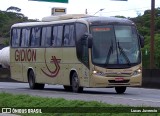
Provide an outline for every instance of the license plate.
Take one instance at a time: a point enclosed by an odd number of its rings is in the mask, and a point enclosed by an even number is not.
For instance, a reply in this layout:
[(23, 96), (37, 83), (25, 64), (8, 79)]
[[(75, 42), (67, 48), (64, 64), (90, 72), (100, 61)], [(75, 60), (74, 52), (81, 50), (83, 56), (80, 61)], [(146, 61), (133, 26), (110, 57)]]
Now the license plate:
[(121, 77), (117, 77), (116, 79), (115, 77), (115, 81), (123, 81), (125, 79)]

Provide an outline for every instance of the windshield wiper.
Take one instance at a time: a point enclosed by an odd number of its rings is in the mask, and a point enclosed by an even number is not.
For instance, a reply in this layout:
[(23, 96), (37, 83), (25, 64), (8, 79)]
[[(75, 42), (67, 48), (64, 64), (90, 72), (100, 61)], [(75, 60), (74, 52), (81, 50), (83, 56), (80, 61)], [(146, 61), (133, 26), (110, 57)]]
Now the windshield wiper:
[(132, 66), (131, 65), (130, 61), (123, 49), (119, 44), (119, 40), (118, 42), (118, 47), (121, 53), (122, 53), (128, 64), (128, 65)]
[(113, 41), (111, 39), (111, 44), (107, 55), (106, 64), (108, 64), (110, 57), (111, 53), (113, 53)]

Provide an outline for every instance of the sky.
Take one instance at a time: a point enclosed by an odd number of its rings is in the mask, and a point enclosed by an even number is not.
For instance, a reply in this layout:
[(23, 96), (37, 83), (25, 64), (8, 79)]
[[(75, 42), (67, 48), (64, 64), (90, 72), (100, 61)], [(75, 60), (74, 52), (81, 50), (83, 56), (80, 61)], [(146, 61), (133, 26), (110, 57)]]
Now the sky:
[[(93, 15), (95, 14), (97, 16), (114, 16), (118, 15), (128, 17), (135, 17), (139, 14), (143, 15), (144, 11), (148, 9), (151, 9), (151, 0), (135, 0), (121, 1), (103, 0), (69, 0), (69, 3), (64, 3), (46, 2), (39, 1), (23, 0), (0, 0), (0, 10), (5, 11), (8, 7), (13, 6), (17, 7), (21, 9), (21, 13), (28, 17), (30, 19), (37, 19), (41, 20), (43, 17), (50, 16), (51, 14), (51, 9), (54, 7), (59, 7), (66, 8), (67, 10), (67, 14), (84, 14), (86, 9), (87, 9), (88, 14)], [(155, 0), (155, 8), (160, 7), (160, 0)], [(102, 11), (98, 11), (101, 9), (103, 9)]]

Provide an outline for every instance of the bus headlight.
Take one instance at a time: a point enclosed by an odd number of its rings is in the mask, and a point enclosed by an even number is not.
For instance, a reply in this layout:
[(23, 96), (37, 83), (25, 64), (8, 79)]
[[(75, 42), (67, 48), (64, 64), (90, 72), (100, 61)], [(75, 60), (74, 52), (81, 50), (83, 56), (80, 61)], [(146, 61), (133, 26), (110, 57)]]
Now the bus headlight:
[(101, 76), (104, 76), (106, 74), (104, 73), (99, 71), (95, 71), (94, 69), (93, 74)]
[(93, 73), (94, 74), (96, 74), (98, 72), (94, 70)]
[(132, 75), (133, 76), (140, 74), (142, 71), (141, 69), (138, 69), (134, 71)]

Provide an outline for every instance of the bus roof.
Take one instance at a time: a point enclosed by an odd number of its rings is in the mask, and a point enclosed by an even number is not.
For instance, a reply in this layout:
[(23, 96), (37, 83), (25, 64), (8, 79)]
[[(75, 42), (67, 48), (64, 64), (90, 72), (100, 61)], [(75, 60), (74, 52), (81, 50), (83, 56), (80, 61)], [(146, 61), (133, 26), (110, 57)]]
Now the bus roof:
[(62, 23), (77, 22), (85, 22), (90, 24), (88, 25), (96, 25), (117, 24), (130, 25), (134, 25), (134, 23), (130, 20), (123, 18), (109, 17), (105, 17), (93, 16), (85, 14), (64, 14), (66, 15), (54, 16), (45, 17), (41, 20), (43, 21), (35, 22), (31, 22), (19, 23), (12, 25), (12, 29), (14, 27), (34, 26), (39, 25), (46, 25), (55, 24)]
[(99, 24), (101, 23), (104, 24), (102, 23), (107, 24), (105, 23), (110, 24), (117, 24), (115, 23), (120, 24), (125, 24), (130, 25), (134, 24), (132, 21), (125, 18), (109, 17), (101, 17), (85, 14), (63, 14), (65, 15), (53, 16), (45, 17), (41, 20), (45, 22), (52, 21), (57, 21), (64, 20), (77, 19), (77, 21), (80, 20), (85, 20), (90, 24), (94, 25), (98, 23)]
[(135, 25), (134, 22), (128, 19), (124, 18), (110, 17), (89, 17), (85, 18), (82, 19), (86, 20), (90, 25), (102, 25), (111, 24), (126, 25)]
[(84, 14), (63, 14), (65, 15), (54, 16), (50, 16), (42, 18), (42, 21), (45, 22), (56, 21), (63, 20), (76, 19), (82, 18), (91, 17), (91, 16), (94, 17), (92, 15)]

